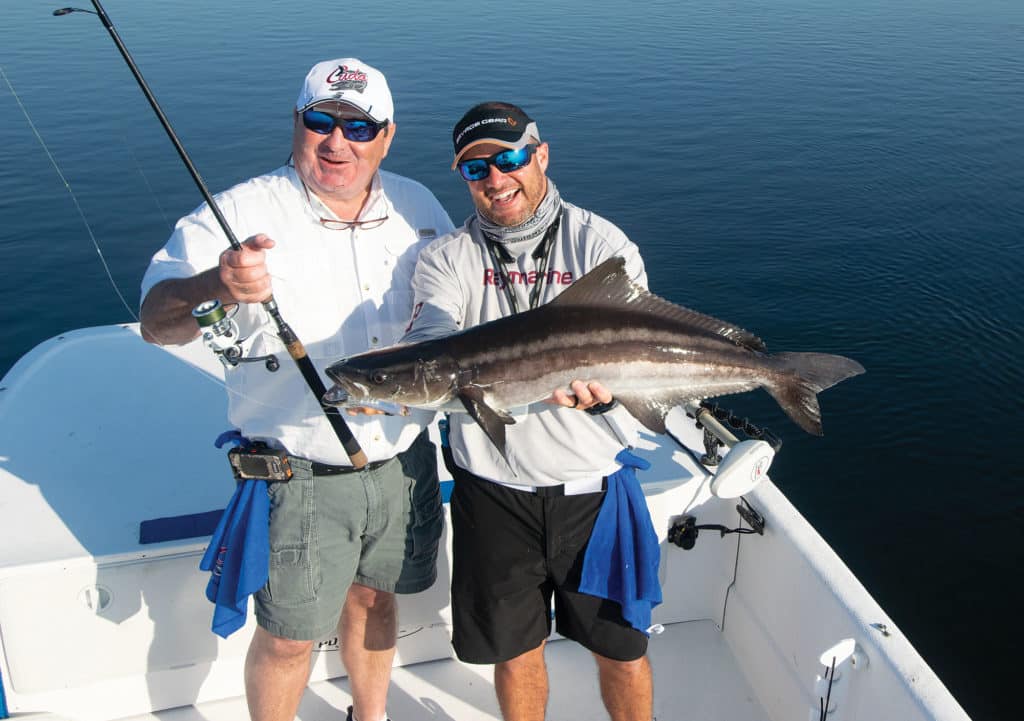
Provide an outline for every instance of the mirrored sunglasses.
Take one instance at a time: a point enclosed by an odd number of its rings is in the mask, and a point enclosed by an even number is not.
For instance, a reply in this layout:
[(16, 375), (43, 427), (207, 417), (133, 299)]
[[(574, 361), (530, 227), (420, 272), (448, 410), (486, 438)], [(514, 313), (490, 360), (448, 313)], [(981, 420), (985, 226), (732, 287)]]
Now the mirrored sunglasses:
[(537, 148), (536, 144), (528, 144), (522, 148), (502, 151), (488, 157), (465, 160), (458, 163), (457, 168), (464, 179), (468, 181), (477, 181), (486, 178), (490, 172), (489, 166), (494, 165), (501, 173), (509, 173), (520, 169), (530, 164), (531, 159)]
[(302, 113), (303, 124), (309, 130), (317, 134), (328, 135), (337, 127), (341, 129), (344, 139), (355, 142), (371, 142), (387, 124), (387, 120), (378, 123), (370, 120), (340, 118), (325, 112), (310, 109)]

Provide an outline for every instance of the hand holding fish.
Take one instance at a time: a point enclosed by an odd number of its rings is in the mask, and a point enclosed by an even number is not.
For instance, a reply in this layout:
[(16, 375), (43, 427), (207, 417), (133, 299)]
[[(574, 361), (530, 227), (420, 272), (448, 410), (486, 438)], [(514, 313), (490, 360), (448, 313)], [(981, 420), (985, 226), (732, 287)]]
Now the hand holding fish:
[(613, 398), (612, 393), (598, 381), (583, 381), (576, 379), (570, 385), (573, 394), (567, 393), (561, 388), (555, 390), (550, 398), (544, 402), (580, 410), (585, 410), (596, 405), (610, 403)]
[(266, 235), (258, 234), (245, 239), (240, 250), (227, 249), (220, 255), (219, 266), (219, 276), (221, 282), (235, 301), (241, 303), (258, 303), (272, 297), (271, 277), (266, 266), (265, 251), (275, 246), (275, 242)]
[(354, 407), (349, 407), (345, 409), (347, 415), (351, 416), (366, 415), (370, 416), (375, 415), (407, 415), (408, 411), (404, 406), (399, 407), (404, 411), (394, 412), (380, 408), (368, 406), (358, 406)]

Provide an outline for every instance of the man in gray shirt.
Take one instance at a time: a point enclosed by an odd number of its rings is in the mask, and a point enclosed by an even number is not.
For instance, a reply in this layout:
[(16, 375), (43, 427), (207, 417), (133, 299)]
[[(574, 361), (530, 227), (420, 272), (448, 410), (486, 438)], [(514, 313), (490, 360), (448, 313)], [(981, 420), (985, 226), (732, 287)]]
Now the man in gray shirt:
[[(597, 662), (604, 704), (614, 721), (648, 721), (652, 713), (652, 679), (646, 655), (648, 635), (625, 620), (618, 603), (579, 591), (584, 554), (611, 475), (622, 467), (616, 457), (635, 435), (635, 423), (600, 383), (576, 379), (571, 385), (574, 396), (556, 390), (549, 402), (511, 410), (515, 423), (506, 427), (506, 459), (468, 414), (454, 414), (450, 420), (450, 456), (456, 484), (451, 501), (453, 532), (453, 646), (462, 661), (495, 664), (495, 687), (505, 721), (543, 720), (549, 690), (543, 648), (551, 629), (550, 605), (554, 597), (557, 631), (591, 649)], [(534, 121), (513, 104), (489, 102), (471, 108), (456, 125), (453, 134), (456, 166), (465, 180), (477, 210), (462, 227), (423, 249), (414, 274), (415, 314), (403, 341), (416, 341), (444, 335), (547, 303), (604, 260), (621, 255), (632, 280), (645, 286), (646, 276), (638, 249), (617, 227), (599, 216), (562, 200), (554, 183), (546, 176), (550, 153)]]

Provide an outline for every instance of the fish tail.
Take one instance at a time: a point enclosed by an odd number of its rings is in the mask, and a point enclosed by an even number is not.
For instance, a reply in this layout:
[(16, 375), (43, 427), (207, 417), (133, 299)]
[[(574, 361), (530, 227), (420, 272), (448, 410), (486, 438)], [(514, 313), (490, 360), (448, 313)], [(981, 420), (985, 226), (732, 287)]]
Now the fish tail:
[(846, 379), (863, 373), (865, 369), (858, 362), (842, 356), (818, 353), (791, 352), (774, 354), (773, 358), (779, 365), (779, 372), (775, 383), (764, 386), (767, 391), (794, 422), (809, 434), (823, 436), (820, 408), (817, 397), (818, 393)]

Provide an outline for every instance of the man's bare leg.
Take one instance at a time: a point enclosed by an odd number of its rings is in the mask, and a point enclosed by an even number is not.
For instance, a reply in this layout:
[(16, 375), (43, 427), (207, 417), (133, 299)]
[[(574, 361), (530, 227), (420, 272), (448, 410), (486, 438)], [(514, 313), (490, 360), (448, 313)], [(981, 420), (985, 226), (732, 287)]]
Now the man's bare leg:
[(275, 636), (261, 627), (257, 627), (246, 657), (244, 675), (248, 708), (252, 721), (293, 721), (309, 678), (311, 653), (313, 641), (296, 641)]
[(504, 721), (544, 721), (548, 696), (548, 680), (544, 654), (544, 642), (539, 646), (507, 661), (496, 663), (494, 670), (495, 688)]
[(353, 701), (353, 714), (357, 721), (380, 721), (385, 718), (387, 693), (395, 651), (397, 632), (397, 605), (394, 594), (381, 591), (359, 584), (353, 584), (349, 590), (341, 617), (341, 656), (348, 674)]
[(646, 656), (634, 661), (618, 661), (594, 654), (598, 667), (602, 699), (612, 721), (651, 721), (653, 713), (653, 688), (651, 668)]

